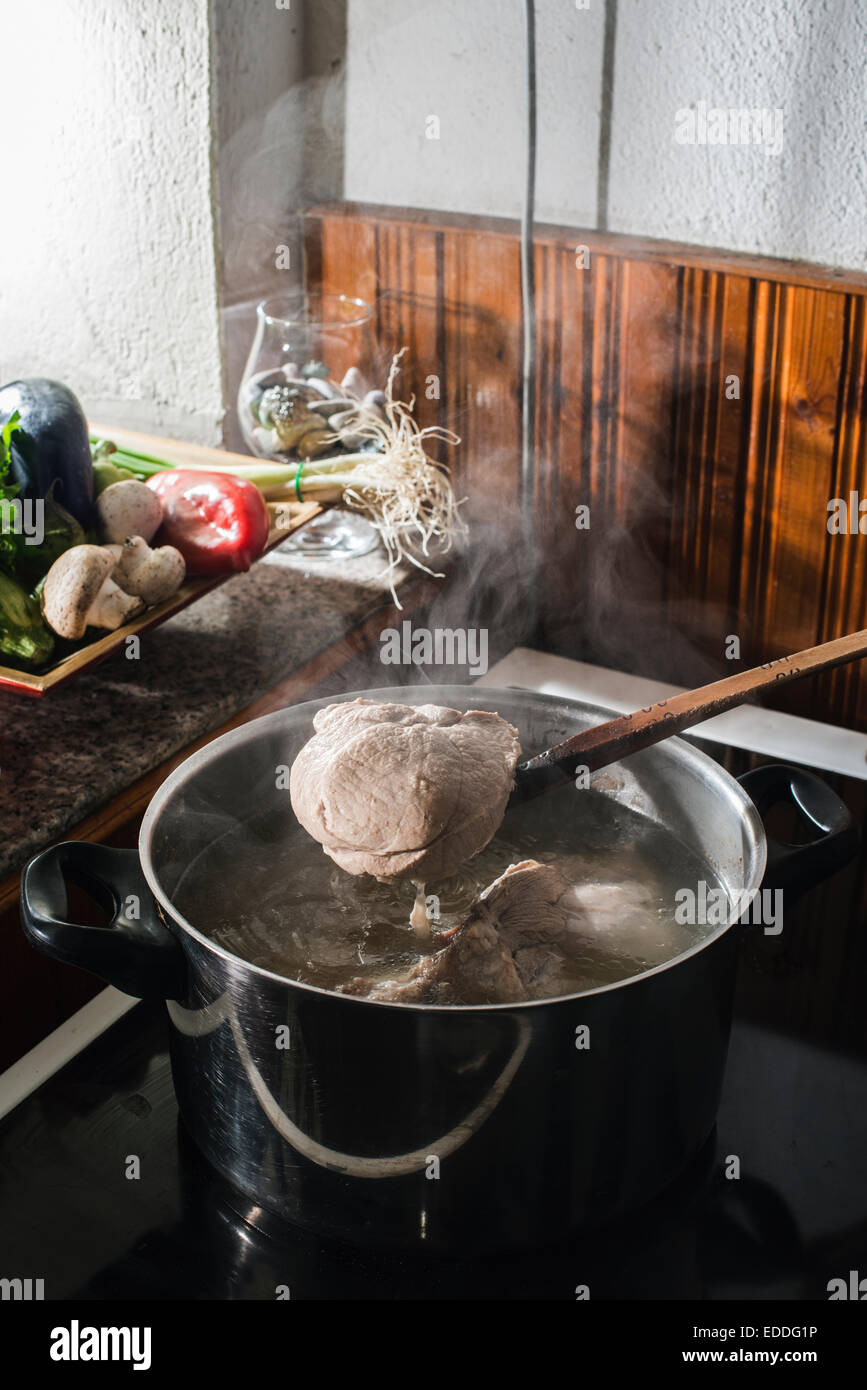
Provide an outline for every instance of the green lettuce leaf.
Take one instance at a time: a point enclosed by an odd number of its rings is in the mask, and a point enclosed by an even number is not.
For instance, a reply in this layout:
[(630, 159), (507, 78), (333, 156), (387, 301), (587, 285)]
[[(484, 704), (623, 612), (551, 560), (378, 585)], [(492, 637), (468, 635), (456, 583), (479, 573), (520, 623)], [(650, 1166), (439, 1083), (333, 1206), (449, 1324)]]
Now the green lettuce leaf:
[(16, 410), (0, 430), (0, 567), (13, 572), (18, 551), (18, 542), (15, 534), (10, 528), (15, 514), (7, 504), (18, 495), (19, 488), (10, 481), (10, 446), (11, 438), (17, 427), (20, 417)]

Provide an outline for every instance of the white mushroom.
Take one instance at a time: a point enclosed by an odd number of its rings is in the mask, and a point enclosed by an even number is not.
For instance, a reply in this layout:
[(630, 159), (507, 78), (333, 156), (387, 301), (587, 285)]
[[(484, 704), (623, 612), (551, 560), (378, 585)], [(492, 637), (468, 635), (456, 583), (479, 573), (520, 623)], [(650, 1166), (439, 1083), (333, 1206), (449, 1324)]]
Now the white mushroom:
[(112, 576), (126, 593), (140, 597), (148, 605), (160, 603), (175, 593), (185, 579), (186, 569), (184, 558), (176, 548), (168, 545), (152, 549), (141, 535), (126, 537)]
[(377, 410), (380, 414), (384, 414), (384, 411), (387, 404), (387, 397), (385, 392), (380, 389), (372, 389), (366, 393), (363, 400), (363, 404), (371, 409)]
[(80, 639), (88, 626), (115, 630), (142, 610), (145, 605), (141, 598), (128, 595), (111, 579), (111, 574), (120, 557), (120, 546), (79, 545), (66, 550), (54, 563), (45, 578), (41, 601), (43, 614), (48, 625), (60, 636), (72, 640)]
[(97, 499), (96, 506), (101, 534), (108, 543), (122, 543), (128, 536), (140, 536), (147, 542), (154, 536), (162, 521), (162, 504), (156, 493), (144, 483), (132, 479), (114, 483), (103, 490)]
[(362, 373), (357, 366), (352, 366), (346, 372), (340, 384), (342, 389), (346, 395), (362, 399), (371, 388), (367, 379)]

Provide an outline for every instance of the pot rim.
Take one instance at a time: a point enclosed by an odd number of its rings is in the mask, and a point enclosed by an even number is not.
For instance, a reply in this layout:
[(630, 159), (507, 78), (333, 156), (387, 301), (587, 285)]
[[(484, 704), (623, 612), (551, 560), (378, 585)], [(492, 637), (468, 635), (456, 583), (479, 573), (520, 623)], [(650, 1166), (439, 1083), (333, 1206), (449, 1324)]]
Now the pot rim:
[[(738, 809), (756, 845), (756, 860), (751, 881), (742, 891), (747, 895), (737, 908), (731, 903), (728, 920), (689, 949), (638, 974), (586, 990), (541, 999), (477, 1005), (437, 1004), (368, 999), (298, 981), (247, 961), (207, 937), (184, 918), (162, 888), (152, 862), (150, 850), (154, 829), (160, 814), (171, 795), (219, 754), (232, 747), (258, 741), (259, 730), (307, 707), (312, 710), (359, 699), (388, 701), (400, 693), (415, 692), (417, 687), (397, 686), (358, 691), (292, 704), (248, 722), (216, 738), (192, 754), (168, 775), (151, 798), (140, 827), (138, 849), (143, 875), (165, 919), (221, 959), (275, 983), (348, 1003), (403, 1011), (453, 1013), (465, 1017), (477, 1012), (509, 1012), (562, 1004), (620, 990), (659, 975), (687, 961), (722, 938), (748, 910), (760, 888), (767, 861), (767, 843), (763, 823), (756, 806), (734, 777), (705, 753), (675, 735), (656, 746), (662, 756), (666, 750), (710, 774), (734, 807)], [(486, 702), (522, 697), (530, 701), (538, 699), (593, 712), (601, 721), (618, 716), (617, 710), (584, 701), (518, 687), (424, 685), (417, 688), (424, 703), (442, 703), (476, 693)]]

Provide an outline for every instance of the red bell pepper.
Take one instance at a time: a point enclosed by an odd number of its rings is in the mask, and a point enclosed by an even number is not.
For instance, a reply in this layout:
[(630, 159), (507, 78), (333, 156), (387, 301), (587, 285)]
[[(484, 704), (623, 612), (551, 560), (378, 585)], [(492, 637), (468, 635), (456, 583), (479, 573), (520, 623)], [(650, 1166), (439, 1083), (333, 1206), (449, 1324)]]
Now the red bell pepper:
[(189, 575), (206, 575), (249, 570), (252, 563), (265, 550), (270, 528), (269, 512), (261, 493), (251, 482), (218, 472), (186, 469), (160, 471), (146, 481), (159, 496), (163, 505), (163, 522), (154, 544), (171, 544), (183, 554)]

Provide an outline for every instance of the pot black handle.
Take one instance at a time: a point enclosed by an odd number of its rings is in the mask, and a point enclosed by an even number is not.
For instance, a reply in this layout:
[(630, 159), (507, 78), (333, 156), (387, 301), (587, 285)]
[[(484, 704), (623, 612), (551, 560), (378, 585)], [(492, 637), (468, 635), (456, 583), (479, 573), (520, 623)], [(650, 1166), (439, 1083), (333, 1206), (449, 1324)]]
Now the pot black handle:
[(808, 843), (797, 845), (786, 844), (767, 835), (768, 858), (763, 887), (782, 888), (799, 893), (819, 883), (849, 862), (857, 851), (860, 840), (858, 828), (850, 810), (821, 778), (799, 768), (776, 764), (769, 764), (750, 771), (738, 778), (740, 784), (753, 801), (763, 819), (774, 806), (785, 803), (794, 807), (814, 834)]
[[(21, 917), (24, 934), (34, 947), (57, 960), (83, 968), (130, 996), (146, 999), (182, 999), (186, 993), (186, 961), (181, 945), (159, 918), (136, 851), (71, 840), (54, 846), (37, 855), (23, 872), (21, 894)], [(87, 890), (112, 917), (108, 926), (87, 925), (68, 921), (67, 880)]]

